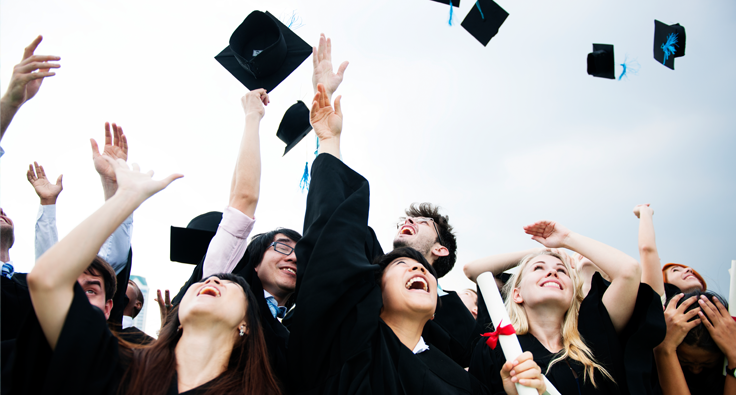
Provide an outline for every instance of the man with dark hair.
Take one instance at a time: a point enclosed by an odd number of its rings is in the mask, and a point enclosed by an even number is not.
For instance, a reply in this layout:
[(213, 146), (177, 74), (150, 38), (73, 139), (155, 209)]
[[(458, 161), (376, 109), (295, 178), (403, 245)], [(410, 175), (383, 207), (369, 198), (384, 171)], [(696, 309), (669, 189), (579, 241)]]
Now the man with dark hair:
[(133, 325), (133, 319), (136, 318), (142, 309), (144, 304), (144, 297), (142, 292), (134, 280), (128, 280), (126, 295), (129, 301), (123, 312), (122, 327), (118, 332), (119, 337), (131, 343), (138, 344), (150, 344), (154, 339), (138, 328)]
[(394, 240), (393, 247), (397, 248), (406, 246), (411, 247), (422, 253), (434, 268), (439, 279), (449, 272), (454, 266), (456, 259), (457, 242), (452, 227), (449, 223), (449, 216), (444, 216), (439, 213), (439, 207), (426, 202), (419, 204), (413, 203), (405, 212), (408, 217), (401, 217), (397, 224), (398, 232)]

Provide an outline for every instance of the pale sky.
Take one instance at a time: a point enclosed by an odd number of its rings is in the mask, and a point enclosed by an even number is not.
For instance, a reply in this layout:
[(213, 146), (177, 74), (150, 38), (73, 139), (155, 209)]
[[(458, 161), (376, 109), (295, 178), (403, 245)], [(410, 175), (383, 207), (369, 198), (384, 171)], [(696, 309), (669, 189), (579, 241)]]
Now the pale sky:
[[(735, 159), (734, 106), (736, 53), (731, 50), (736, 3), (721, 1), (498, 1), (510, 16), (486, 48), (481, 45), (459, 25), (474, 3), (463, 0), (451, 28), (447, 22), (449, 7), (429, 0), (277, 1), (18, 1), (0, 0), (0, 87), (5, 91), (14, 65), (19, 62), (24, 49), (39, 33), (45, 37), (36, 53), (60, 55), (62, 67), (18, 113), (0, 145), (7, 151), (0, 161), (0, 204), (16, 223), (16, 242), (10, 254), (20, 272), (33, 268), (33, 236), (38, 200), (25, 175), (28, 164), (38, 160), (52, 180), (64, 173), (64, 189), (58, 201), (58, 227), (61, 238), (104, 201), (92, 163), (88, 138), (103, 139), (103, 122), (118, 122), (129, 136), (130, 161), (155, 170), (158, 178), (177, 171), (186, 176), (149, 200), (134, 214), (134, 274), (146, 277), (151, 291), (168, 288), (175, 294), (194, 267), (169, 261), (169, 226), (184, 226), (196, 215), (225, 207), (244, 119), (240, 98), (248, 91), (214, 60), (238, 25), (254, 9), (285, 18), (295, 11), (303, 23), (294, 31), (313, 46), (322, 32), (333, 38), (333, 63), (350, 60), (342, 86), (344, 121), (342, 152), (344, 161), (371, 181), (371, 222), (385, 250), (390, 249), (397, 219), (411, 202), (429, 201), (441, 206), (458, 232), (458, 264), (440, 283), (447, 290), (470, 286), (461, 271), (464, 263), (482, 256), (539, 246), (523, 233), (522, 226), (541, 219), (555, 220), (577, 232), (611, 245), (638, 259), (635, 204), (652, 203), (660, 258), (696, 267), (713, 290), (728, 296), (727, 268), (736, 256)], [(311, 100), (311, 57), (273, 92), (261, 128), (262, 182), (254, 235), (281, 226), (301, 231), (306, 195), (298, 189), (305, 162), (313, 160), (314, 138), (312, 134), (283, 158), (284, 144), (274, 135), (285, 110), (297, 100)], [(594, 43), (614, 44), (617, 65), (625, 58), (639, 62), (641, 71), (622, 81), (595, 78), (586, 74), (586, 57)], [(668, 24), (681, 23), (687, 30), (686, 56), (676, 59), (674, 72), (652, 59), (654, 18)], [(157, 308), (150, 296), (146, 331), (155, 333), (159, 321)]]

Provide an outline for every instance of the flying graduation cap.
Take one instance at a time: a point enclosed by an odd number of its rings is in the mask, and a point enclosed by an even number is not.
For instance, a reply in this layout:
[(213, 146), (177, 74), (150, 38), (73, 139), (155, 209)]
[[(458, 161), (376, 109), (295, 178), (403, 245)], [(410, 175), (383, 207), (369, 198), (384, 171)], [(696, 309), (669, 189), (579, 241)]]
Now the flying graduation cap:
[(252, 11), (230, 37), (229, 45), (214, 58), (237, 79), (250, 90), (264, 88), (269, 93), (295, 70), (312, 52), (312, 47), (305, 42), (297, 35), (269, 12)]
[(655, 19), (654, 47), (653, 50), (655, 59), (670, 69), (674, 70), (674, 58), (685, 56), (685, 47), (686, 39), (685, 28), (679, 24), (667, 25)]
[(170, 260), (172, 261), (196, 265), (200, 263), (202, 259), (206, 254), (210, 242), (214, 236), (222, 219), (222, 212), (210, 212), (200, 215), (191, 220), (185, 229), (183, 228), (171, 226), (170, 235)]
[(486, 47), (491, 38), (497, 34), (500, 27), (509, 15), (505, 10), (492, 0), (477, 0), (474, 7), (473, 7), (460, 25), (482, 44)]
[(309, 109), (302, 101), (298, 101), (288, 109), (284, 115), (277, 131), (277, 137), (283, 141), (287, 145), (284, 152), (284, 156), (305, 137), (312, 129), (309, 117)]
[(615, 79), (614, 46), (609, 44), (593, 44), (593, 52), (589, 53), (587, 57), (587, 73), (595, 77)]

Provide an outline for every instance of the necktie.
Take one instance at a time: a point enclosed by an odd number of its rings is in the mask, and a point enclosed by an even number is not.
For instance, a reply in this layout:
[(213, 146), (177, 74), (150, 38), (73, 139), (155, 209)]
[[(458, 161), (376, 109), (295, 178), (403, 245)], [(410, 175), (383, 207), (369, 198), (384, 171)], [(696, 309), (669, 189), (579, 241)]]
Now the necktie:
[(284, 318), (285, 315), (287, 310), (285, 306), (278, 306), (278, 304), (273, 296), (270, 296), (266, 298), (266, 299), (269, 309), (271, 313), (274, 318)]
[(2, 268), (2, 276), (7, 277), (5, 278), (11, 279), (13, 275), (14, 271), (14, 266), (10, 263), (3, 263)]

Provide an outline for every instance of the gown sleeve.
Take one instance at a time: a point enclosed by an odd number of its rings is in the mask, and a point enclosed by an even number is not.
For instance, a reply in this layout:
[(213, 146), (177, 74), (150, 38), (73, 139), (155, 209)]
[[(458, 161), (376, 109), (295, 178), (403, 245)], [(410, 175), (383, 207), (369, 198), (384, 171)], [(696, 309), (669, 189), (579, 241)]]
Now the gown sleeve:
[(307, 391), (315, 388), (340, 370), (345, 361), (370, 346), (370, 337), (376, 332), (382, 303), (380, 288), (375, 280), (379, 268), (371, 263), (366, 253), (376, 249), (367, 247), (369, 199), (369, 185), (366, 179), (329, 154), (320, 154), (314, 162), (304, 223), (304, 236), (296, 246), (298, 295), (291, 324), (288, 348), (291, 390)]
[(52, 351), (44, 335), (35, 313), (29, 314), (21, 332), (16, 341), (16, 348), (11, 375), (11, 394), (61, 393), (92, 394), (115, 394), (122, 372), (117, 339), (108, 328), (102, 311), (91, 305), (81, 286), (75, 282), (73, 300), (57, 343), (56, 349)]
[(505, 362), (505, 359), (499, 345), (496, 349), (492, 349), (483, 341), (479, 341), (474, 345), (468, 372), (489, 389), (490, 394), (497, 395), (506, 395), (500, 373), (501, 368)]

